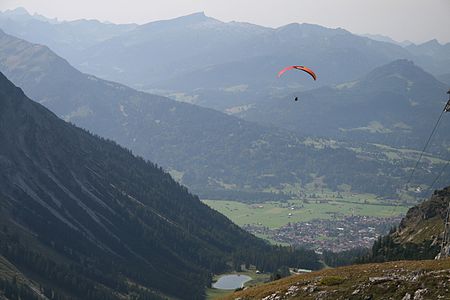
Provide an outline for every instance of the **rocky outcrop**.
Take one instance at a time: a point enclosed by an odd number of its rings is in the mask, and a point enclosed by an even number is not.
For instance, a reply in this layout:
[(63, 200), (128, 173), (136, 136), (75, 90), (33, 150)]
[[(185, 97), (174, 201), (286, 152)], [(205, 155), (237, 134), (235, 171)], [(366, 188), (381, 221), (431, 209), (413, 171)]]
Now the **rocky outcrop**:
[(294, 276), (256, 288), (251, 288), (234, 294), (227, 299), (238, 299), (242, 300), (253, 299), (278, 300), (287, 299), (312, 299), (316, 300), (337, 299), (365, 300), (380, 299), (422, 300), (427, 299), (450, 299), (450, 260), (432, 261), (407, 261), (378, 264), (359, 265), (327, 270), (313, 273)]

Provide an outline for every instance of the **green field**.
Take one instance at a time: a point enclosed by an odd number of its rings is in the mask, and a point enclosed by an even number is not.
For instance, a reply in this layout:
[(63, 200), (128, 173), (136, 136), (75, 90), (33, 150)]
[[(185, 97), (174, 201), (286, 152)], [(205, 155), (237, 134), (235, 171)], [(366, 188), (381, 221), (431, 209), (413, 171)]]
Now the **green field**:
[(256, 224), (273, 228), (278, 228), (290, 222), (306, 222), (315, 219), (329, 219), (338, 218), (347, 215), (355, 215), (379, 217), (391, 217), (406, 212), (409, 206), (398, 206), (386, 205), (385, 200), (379, 200), (375, 197), (371, 195), (346, 195), (341, 198), (333, 198), (334, 194), (321, 194), (320, 197), (303, 200), (291, 200), (287, 202), (267, 202), (259, 204), (247, 204), (235, 201), (213, 200), (203, 200), (204, 203), (221, 213), (240, 226), (247, 224)]

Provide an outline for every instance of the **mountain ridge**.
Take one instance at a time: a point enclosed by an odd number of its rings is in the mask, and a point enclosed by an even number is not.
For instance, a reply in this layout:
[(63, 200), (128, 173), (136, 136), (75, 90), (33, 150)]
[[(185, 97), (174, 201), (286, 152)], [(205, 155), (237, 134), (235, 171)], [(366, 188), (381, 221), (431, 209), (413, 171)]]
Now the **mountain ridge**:
[[(175, 25), (179, 19), (172, 21), (164, 21), (167, 26), (164, 37), (156, 36), (151, 30), (151, 25), (138, 28), (128, 36), (117, 36), (112, 40), (96, 46), (85, 53), (86, 59), (75, 64), (85, 71), (110, 79), (143, 89), (147, 87), (158, 88), (155, 84), (167, 82), (162, 87), (174, 87), (169, 76), (175, 72), (161, 64), (167, 57), (167, 63), (173, 61), (174, 65), (178, 65), (177, 71), (189, 79), (189, 74), (199, 69), (227, 63), (238, 62), (245, 65), (246, 59), (259, 59), (260, 67), (268, 68), (273, 61), (277, 61), (280, 69), (284, 64), (280, 62), (288, 60), (280, 58), (287, 55), (295, 61), (295, 57), (303, 57), (303, 64), (314, 66), (325, 74), (330, 73), (327, 66), (312, 60), (309, 50), (328, 47), (332, 44), (340, 45), (350, 51), (356, 47), (364, 47), (370, 40), (352, 35), (348, 31), (341, 29), (330, 29), (317, 25), (293, 23), (274, 29), (237, 22), (232, 23), (218, 22), (215, 27), (196, 27), (197, 32), (195, 37), (187, 38), (192, 33), (184, 32), (186, 28), (179, 28)], [(103, 68), (102, 64), (107, 61), (110, 52), (118, 53), (122, 61), (121, 65), (116, 65), (131, 79), (134, 71), (146, 76), (148, 82), (132, 82), (127, 78), (111, 77), (112, 73)], [(141, 63), (151, 60), (153, 67), (161, 70), (153, 74), (146, 73), (143, 66), (130, 72), (127, 71), (131, 65), (137, 65), (132, 63), (132, 57), (140, 57)], [(199, 60), (189, 41), (193, 41), (207, 46), (201, 48), (201, 53), (206, 53), (207, 60)], [(384, 47), (387, 53), (399, 52), (403, 56), (407, 56), (406, 52), (400, 47), (380, 42), (379, 46)], [(262, 72), (257, 79), (269, 85), (279, 85), (284, 83), (275, 81), (272, 76), (264, 76)], [(167, 49), (166, 39), (173, 36), (177, 39), (177, 43), (172, 43), (167, 54), (154, 49)], [(228, 37), (218, 42), (215, 37), (215, 32), (221, 32)], [(196, 60), (195, 68), (191, 68), (184, 60)], [(221, 55), (224, 48), (228, 49), (228, 55), (225, 61)], [(342, 68), (340, 76), (344, 76), (345, 70), (351, 68), (349, 63), (346, 68)], [(376, 55), (378, 60), (384, 55), (379, 51)], [(338, 54), (345, 59), (345, 54), (341, 50)], [(298, 55), (289, 50), (295, 47)], [(125, 49), (119, 45), (133, 45)], [(153, 45), (150, 51), (145, 50), (149, 45)], [(190, 89), (194, 88), (206, 87), (192, 85)], [(242, 78), (238, 77), (242, 84), (246, 83)], [(153, 36), (152, 40), (146, 40), (149, 36)], [(269, 58), (270, 62), (264, 61), (265, 57)], [(154, 77), (153, 84), (148, 80)], [(240, 33), (235, 32), (237, 25)], [(179, 53), (178, 49), (183, 49), (183, 53)], [(334, 75), (338, 70), (331, 70)], [(227, 81), (222, 84), (232, 85)], [(371, 41), (377, 46), (379, 42)], [(362, 51), (353, 54), (361, 55)], [(175, 36), (183, 34), (183, 38)], [(339, 35), (343, 40), (336, 39)], [(367, 60), (373, 60), (375, 55)], [(368, 51), (377, 47), (372, 46)], [(203, 19), (204, 23), (210, 19)], [(272, 73), (277, 71), (275, 67)], [(322, 80), (327, 80), (325, 76)]]
[[(343, 182), (371, 192), (379, 192), (363, 182), (363, 177), (349, 175), (366, 169), (366, 176), (371, 177), (369, 169), (374, 167), (370, 159), (364, 159), (348, 146), (340, 146), (339, 142), (322, 140), (311, 144), (301, 135), (284, 130), (257, 125), (216, 111), (133, 90), (120, 84), (102, 80), (94, 76), (84, 74), (71, 67), (68, 63), (51, 52), (45, 53), (46, 49), (5, 34), (0, 35), (0, 68), (16, 84), (23, 87), (26, 93), (65, 119), (104, 137), (109, 138), (130, 149), (135, 153), (158, 163), (180, 175), (178, 179), (204, 198), (238, 198), (248, 200), (257, 198), (261, 201), (276, 199), (287, 199), (287, 194), (266, 192), (267, 186), (283, 190), (283, 185), (301, 182), (305, 184), (314, 180), (314, 176), (325, 176), (325, 182), (334, 190)], [(397, 172), (389, 161), (377, 160), (376, 167), (386, 170), (387, 177), (378, 176), (373, 180), (383, 182), (380, 186), (390, 186), (389, 193), (395, 192), (394, 184), (388, 182), (391, 172)], [(342, 167), (348, 159), (353, 161), (352, 168)], [(59, 62), (54, 71), (51, 63), (45, 61), (49, 57), (49, 61)], [(363, 153), (371, 158), (372, 149)], [(34, 53), (38, 49), (43, 52), (39, 57)]]

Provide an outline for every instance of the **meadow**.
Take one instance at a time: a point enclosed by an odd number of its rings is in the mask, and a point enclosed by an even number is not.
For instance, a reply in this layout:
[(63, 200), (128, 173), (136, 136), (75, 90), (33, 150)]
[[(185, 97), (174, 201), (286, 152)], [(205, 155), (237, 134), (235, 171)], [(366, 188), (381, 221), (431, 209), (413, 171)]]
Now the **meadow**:
[(314, 219), (331, 219), (354, 215), (377, 217), (393, 217), (400, 214), (404, 214), (411, 205), (407, 204), (395, 204), (393, 205), (384, 199), (379, 199), (373, 195), (367, 194), (338, 194), (327, 191), (322, 194), (310, 194), (311, 197), (290, 200), (286, 202), (267, 202), (255, 204), (248, 204), (240, 202), (223, 200), (203, 200), (204, 203), (226, 216), (235, 223), (240, 226), (248, 224), (254, 224), (271, 228), (278, 228), (288, 223), (303, 222), (307, 222)]

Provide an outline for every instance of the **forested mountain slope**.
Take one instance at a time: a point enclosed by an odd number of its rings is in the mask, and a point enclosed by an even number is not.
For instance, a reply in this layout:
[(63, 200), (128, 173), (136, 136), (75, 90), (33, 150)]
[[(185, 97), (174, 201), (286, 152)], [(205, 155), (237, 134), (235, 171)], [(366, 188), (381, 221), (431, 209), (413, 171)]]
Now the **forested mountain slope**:
[[(79, 299), (118, 299), (125, 295), (141, 294), (157, 298), (160, 292), (185, 299), (202, 299), (205, 287), (209, 284), (211, 273), (227, 270), (236, 253), (244, 260), (269, 270), (277, 267), (280, 256), (286, 265), (291, 260), (312, 267), (319, 267), (313, 253), (272, 248), (263, 241), (245, 232), (222, 215), (208, 207), (154, 164), (132, 155), (130, 151), (118, 146), (113, 142), (98, 138), (61, 120), (42, 106), (29, 100), (22, 91), (1, 75), (0, 80), (0, 198), (0, 255), (33, 280), (46, 287), (49, 294), (52, 290), (64, 299), (72, 297)], [(277, 263), (269, 257), (277, 256)]]

